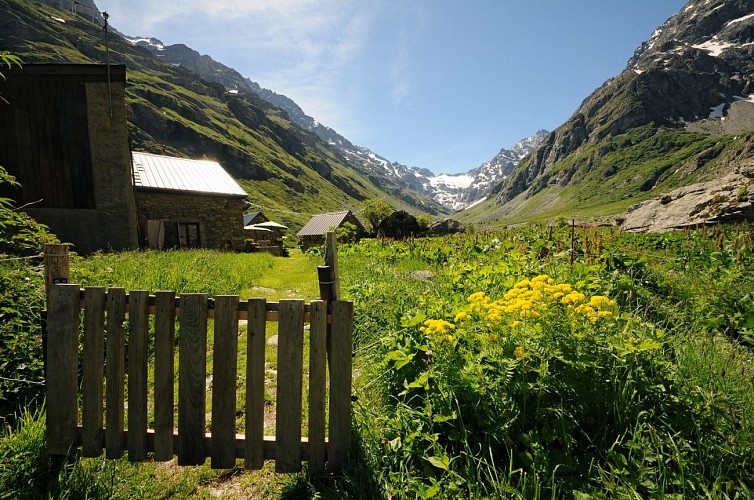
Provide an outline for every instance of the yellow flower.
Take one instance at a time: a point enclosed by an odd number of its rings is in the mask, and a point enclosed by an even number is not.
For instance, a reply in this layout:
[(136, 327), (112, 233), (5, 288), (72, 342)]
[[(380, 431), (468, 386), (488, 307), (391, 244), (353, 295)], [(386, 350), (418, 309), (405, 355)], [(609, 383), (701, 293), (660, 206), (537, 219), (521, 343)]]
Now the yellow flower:
[(462, 322), (464, 319), (468, 318), (469, 314), (467, 312), (463, 311), (461, 311), (455, 316), (454, 321), (456, 323)]
[(514, 321), (510, 323), (512, 324), (510, 326), (515, 328), (521, 325), (521, 321), (515, 320)]
[(518, 346), (514, 349), (513, 353), (516, 358), (520, 358), (524, 357), (525, 353), (523, 348), (522, 346)]
[(444, 320), (434, 319), (429, 319), (424, 321), (423, 325), (419, 330), (429, 335), (442, 335), (446, 334), (448, 330), (451, 330), (455, 328), (454, 324)]

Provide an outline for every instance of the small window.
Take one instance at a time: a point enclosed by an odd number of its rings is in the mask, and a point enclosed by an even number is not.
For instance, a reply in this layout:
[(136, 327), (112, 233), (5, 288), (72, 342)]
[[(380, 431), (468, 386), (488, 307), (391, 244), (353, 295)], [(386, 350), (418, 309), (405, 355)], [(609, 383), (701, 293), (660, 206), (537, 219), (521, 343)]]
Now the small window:
[(180, 222), (176, 225), (178, 226), (179, 248), (200, 248), (200, 234), (199, 223), (184, 223)]

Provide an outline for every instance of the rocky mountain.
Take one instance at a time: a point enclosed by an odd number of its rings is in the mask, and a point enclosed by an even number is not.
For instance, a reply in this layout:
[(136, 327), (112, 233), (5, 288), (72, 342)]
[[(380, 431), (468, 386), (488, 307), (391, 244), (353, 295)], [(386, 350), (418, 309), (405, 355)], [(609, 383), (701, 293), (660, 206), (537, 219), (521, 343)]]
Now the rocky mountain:
[(684, 186), (722, 177), (750, 161), (754, 155), (754, 40), (754, 0), (692, 0), (678, 13), (663, 24), (636, 51), (621, 74), (606, 82), (584, 101), (569, 120), (552, 133), (494, 190), (497, 206), (492, 218), (520, 219), (524, 213), (547, 217), (557, 214), (605, 215)]
[(437, 175), (426, 169), (407, 166), (387, 159), (365, 147), (357, 146), (331, 128), (324, 125), (305, 113), (297, 103), (286, 96), (265, 88), (231, 68), (182, 44), (166, 45), (156, 38), (140, 36), (126, 36), (131, 43), (148, 49), (159, 59), (188, 69), (195, 72), (206, 80), (219, 83), (231, 92), (251, 93), (284, 110), (292, 121), (334, 147), (356, 168), (382, 189), (396, 194), (406, 189), (416, 191), (450, 209), (459, 210), (485, 199), (494, 185), (498, 183), (510, 173), (515, 165), (543, 139), (547, 132), (540, 130), (531, 137), (523, 139), (509, 150), (504, 149), (492, 160), (465, 174), (449, 175)]
[[(25, 64), (49, 62), (103, 63), (106, 59), (104, 36), (109, 35), (109, 60), (114, 64), (124, 64), (127, 69), (127, 100), (130, 139), (135, 150), (197, 158), (206, 157), (218, 160), (242, 185), (256, 206), (282, 222), (294, 228), (307, 220), (312, 213), (349, 209), (358, 210), (366, 199), (381, 198), (397, 208), (433, 214), (441, 213), (443, 208), (417, 191), (370, 176), (331, 145), (293, 122), (287, 112), (260, 98), (257, 94), (240, 90), (207, 80), (183, 65), (169, 62), (147, 50), (124, 39), (115, 31), (105, 32), (97, 20), (58, 7), (57, 2), (48, 3), (17, 0), (0, 0), (0, 48), (21, 56)], [(175, 47), (176, 52), (189, 52), (188, 47)]]

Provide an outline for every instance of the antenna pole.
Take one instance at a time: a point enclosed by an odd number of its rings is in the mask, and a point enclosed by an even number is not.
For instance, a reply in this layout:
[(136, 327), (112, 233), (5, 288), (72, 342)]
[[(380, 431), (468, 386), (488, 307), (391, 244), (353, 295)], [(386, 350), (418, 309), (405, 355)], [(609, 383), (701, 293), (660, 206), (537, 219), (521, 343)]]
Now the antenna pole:
[(108, 94), (109, 114), (111, 121), (113, 117), (112, 96), (111, 82), (110, 63), (109, 42), (108, 31), (108, 23), (109, 15), (107, 12), (103, 12), (102, 15), (105, 21), (104, 29), (105, 31), (106, 60), (107, 74), (108, 90)]

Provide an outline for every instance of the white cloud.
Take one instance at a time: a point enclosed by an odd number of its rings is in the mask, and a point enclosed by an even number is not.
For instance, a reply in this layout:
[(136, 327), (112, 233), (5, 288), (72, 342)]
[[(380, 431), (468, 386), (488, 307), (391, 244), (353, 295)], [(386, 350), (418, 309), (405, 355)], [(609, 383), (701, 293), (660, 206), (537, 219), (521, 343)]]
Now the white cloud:
[(131, 0), (127, 3), (114, 0), (98, 0), (99, 9), (110, 12), (110, 21), (116, 29), (133, 36), (153, 36), (168, 44), (182, 43), (236, 69), (243, 75), (274, 91), (290, 96), (309, 114), (324, 124), (337, 129), (348, 123), (355, 124), (356, 118), (349, 118), (349, 112), (360, 97), (356, 89), (344, 87), (347, 83), (344, 73), (362, 57), (366, 42), (383, 7), (376, 3), (347, 0), (228, 0), (213, 2), (195, 0), (154, 2), (143, 0)]

